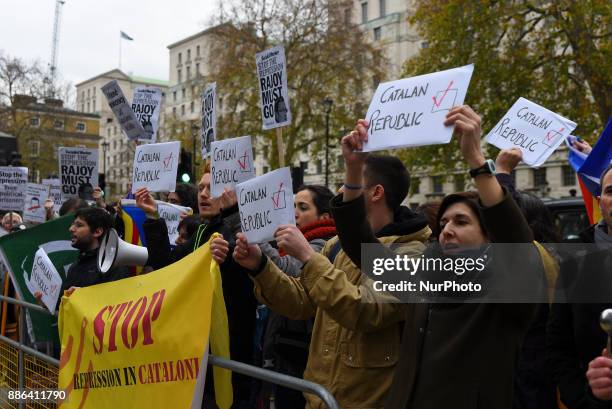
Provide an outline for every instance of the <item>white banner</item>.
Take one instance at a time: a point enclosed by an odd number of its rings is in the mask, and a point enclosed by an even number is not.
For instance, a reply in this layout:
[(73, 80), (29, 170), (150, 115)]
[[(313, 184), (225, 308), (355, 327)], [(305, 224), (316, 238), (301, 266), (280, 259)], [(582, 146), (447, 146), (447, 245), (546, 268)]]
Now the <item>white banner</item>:
[(260, 97), (262, 117), (262, 126), (263, 130), (271, 129), (288, 125), (291, 123), (291, 115), (288, 92), (287, 81), (287, 68), (284, 50), (283, 46), (277, 46), (256, 54), (256, 60), (260, 91)]
[(0, 169), (0, 210), (15, 211), (22, 211), (24, 207), (26, 190), (28, 179), (28, 168), (22, 167), (8, 167), (2, 166)]
[(145, 138), (145, 132), (139, 121), (136, 117), (116, 80), (112, 80), (101, 88), (106, 97), (109, 105), (116, 117), (121, 127), (130, 140)]
[(150, 87), (143, 86), (135, 88), (132, 103), (132, 110), (144, 130), (144, 134), (137, 138), (139, 141), (143, 141), (149, 143), (155, 143), (158, 126), (160, 111), (161, 107), (162, 93), (161, 89)]
[(534, 167), (540, 167), (569, 134), (578, 126), (572, 121), (522, 97), (521, 96), (487, 136), (487, 141), (500, 149), (517, 148), (523, 152), (523, 162)]
[(234, 138), (216, 141), (211, 144), (211, 184), (210, 188), (212, 197), (219, 197), (223, 192), (225, 187), (229, 187), (232, 191), (237, 184), (256, 177), (252, 155), (252, 141), (250, 136), (244, 136), (242, 137)]
[(245, 234), (249, 243), (261, 243), (274, 240), (274, 233), (279, 226), (285, 224), (295, 224), (295, 215), (291, 176), (289, 168), (285, 167), (247, 181), (236, 186), (242, 230)]
[(451, 139), (454, 127), (448, 127), (444, 125), (446, 115), (454, 107), (463, 104), (474, 68), (472, 64), (462, 67), (379, 84), (370, 104), (366, 117), (369, 122), (368, 137), (368, 142), (364, 144), (363, 151), (374, 151), (388, 149), (448, 143)]
[(61, 147), (58, 149), (59, 165), (59, 170), (62, 192), (62, 201), (74, 197), (78, 197), (80, 187), (89, 185), (93, 188), (98, 186), (98, 149), (78, 148)]
[(216, 83), (209, 83), (206, 87), (202, 95), (202, 108), (201, 112), (202, 116), (201, 133), (201, 147), (202, 158), (205, 158), (211, 152), (211, 143), (216, 140), (217, 97), (216, 94)]
[(33, 294), (39, 290), (42, 294), (42, 301), (49, 311), (55, 313), (57, 303), (62, 286), (62, 279), (42, 247), (35, 254), (31, 275), (29, 279), (24, 271), (24, 279), (29, 291)]
[(25, 203), (23, 211), (23, 220), (36, 223), (42, 223), (46, 221), (46, 212), (44, 206), (44, 204), (47, 199), (49, 192), (49, 186), (41, 184), (28, 183), (26, 191)]
[(176, 178), (178, 166), (180, 146), (180, 141), (151, 144), (137, 146), (134, 157), (132, 187), (132, 194), (142, 187), (146, 187), (150, 192), (170, 191), (174, 191), (176, 186)]

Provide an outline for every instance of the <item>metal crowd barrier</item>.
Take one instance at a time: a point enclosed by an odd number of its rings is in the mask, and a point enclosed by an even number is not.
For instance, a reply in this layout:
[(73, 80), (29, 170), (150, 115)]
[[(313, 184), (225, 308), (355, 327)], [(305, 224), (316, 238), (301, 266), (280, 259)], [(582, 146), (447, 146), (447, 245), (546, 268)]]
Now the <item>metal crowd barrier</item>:
[[(25, 316), (21, 310), (19, 314), (19, 341), (15, 341), (0, 334), (0, 360), (6, 354), (2, 353), (2, 343), (18, 350), (18, 379), (17, 388), (21, 390), (28, 389), (35, 383), (39, 384), (36, 389), (57, 389), (57, 376), (53, 379), (49, 378), (47, 374), (34, 374), (39, 376), (39, 381), (26, 382), (27, 363), (34, 367), (39, 366), (43, 370), (54, 374), (59, 374), (59, 360), (25, 345), (26, 336), (25, 331), (26, 327)], [(254, 366), (216, 356), (209, 355), (208, 362), (213, 365), (227, 369), (234, 372), (317, 396), (326, 404), (329, 409), (339, 409), (339, 406), (332, 394), (325, 388), (319, 384)], [(7, 302), (25, 308), (52, 315), (47, 309), (38, 305), (29, 303), (13, 298), (0, 295), (0, 302)], [(50, 404), (43, 405), (19, 402), (18, 409), (31, 408), (48, 408)], [(44, 362), (52, 368), (43, 368), (36, 360)], [(54, 384), (45, 383), (41, 385), (41, 379), (54, 382)], [(2, 388), (8, 385), (0, 383)], [(0, 400), (0, 403), (9, 403)], [(56, 407), (53, 403), (51, 407)]]

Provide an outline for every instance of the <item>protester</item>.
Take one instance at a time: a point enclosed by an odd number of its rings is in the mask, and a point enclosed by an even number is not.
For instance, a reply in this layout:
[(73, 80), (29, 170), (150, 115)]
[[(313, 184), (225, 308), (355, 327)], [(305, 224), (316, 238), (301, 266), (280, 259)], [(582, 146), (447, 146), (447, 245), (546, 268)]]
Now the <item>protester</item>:
[(548, 364), (552, 370), (553, 378), (558, 386), (561, 400), (568, 409), (612, 407), (612, 359), (607, 355), (607, 351), (602, 352), (606, 345), (606, 336), (599, 324), (599, 317), (603, 310), (612, 308), (612, 303), (603, 301), (610, 300), (610, 274), (612, 263), (612, 164), (600, 175), (601, 187), (600, 206), (602, 217), (601, 222), (591, 226), (580, 235), (585, 247), (586, 255), (570, 258), (562, 263), (557, 289), (557, 296), (566, 296), (565, 300), (560, 299), (552, 307), (548, 328), (547, 348), (548, 352)]
[[(233, 246), (235, 234), (240, 230), (240, 219), (235, 195), (224, 195), (224, 210), (220, 198), (212, 198), (210, 190), (211, 174), (207, 168), (198, 185), (198, 208), (201, 222), (195, 234), (185, 243), (178, 245), (172, 249), (170, 245), (165, 221), (159, 218), (156, 202), (145, 187), (135, 191), (136, 205), (143, 210), (147, 217), (143, 225), (149, 256), (147, 264), (156, 269), (162, 268), (186, 256), (209, 240), (213, 233), (221, 233), (227, 242), (219, 238), (212, 240), (211, 245), (213, 256), (220, 264), (223, 292), (227, 310), (230, 338), (230, 353), (231, 359), (246, 363), (253, 363), (253, 343), (254, 337), (256, 301), (253, 294), (253, 284), (244, 273), (242, 268), (226, 255)], [(240, 409), (249, 407), (250, 389), (251, 379), (236, 373), (232, 373), (234, 400), (233, 408)], [(213, 407), (213, 382), (207, 381), (203, 407)], [(207, 379), (213, 379), (211, 374)]]
[[(465, 407), (510, 408), (513, 402), (513, 374), (522, 339), (532, 318), (534, 309), (533, 304), (420, 303), (408, 305), (399, 358), (393, 382), (386, 400), (385, 408), (437, 409), (461, 405)], [(447, 195), (442, 202), (437, 217), (437, 222), (440, 251), (435, 245), (427, 248), (425, 255), (441, 257), (459, 257), (469, 248), (477, 249), (490, 242), (513, 243), (530, 243), (534, 238), (523, 216), (511, 197), (488, 171), (480, 145), (481, 137), (480, 118), (468, 105), (452, 108), (446, 117), (445, 126), (454, 125), (463, 157), (471, 169), (481, 169), (474, 178), (478, 201), (472, 193)], [(368, 123), (361, 119), (355, 131), (343, 138), (342, 147), (346, 165), (346, 184), (360, 188), (347, 190), (332, 200), (332, 209), (342, 247), (356, 264), (361, 262), (361, 243), (377, 242), (365, 216), (365, 203), (372, 190), (366, 181), (362, 181), (361, 170), (367, 155), (358, 152), (367, 138)], [(507, 256), (491, 251), (491, 260), (485, 271), (490, 274), (510, 263)], [(362, 304), (361, 315), (381, 313), (385, 304), (373, 303)], [(354, 283), (344, 283), (354, 288), (355, 297), (366, 298), (368, 289), (364, 285), (356, 289)], [(534, 248), (533, 254), (522, 254), (522, 261), (528, 265), (537, 255)]]
[(179, 234), (176, 240), (176, 245), (182, 245), (188, 242), (190, 238), (194, 236), (200, 224), (200, 218), (198, 214), (185, 217), (179, 222), (177, 230)]
[(2, 229), (0, 229), (0, 236), (3, 236), (12, 232), (13, 232), (16, 227), (22, 225), (23, 221), (22, 217), (18, 213), (14, 212), (8, 212), (3, 216), (2, 221)]
[[(292, 319), (306, 319), (315, 317), (308, 359), (303, 378), (320, 384), (330, 390), (342, 408), (378, 408), (382, 406), (392, 380), (400, 346), (401, 323), (405, 318), (405, 306), (401, 304), (384, 304), (373, 314), (361, 314), (368, 301), (358, 299), (352, 286), (360, 280), (361, 272), (346, 255), (337, 239), (329, 240), (320, 253), (316, 253), (296, 226), (282, 225), (274, 235), (280, 248), (304, 264), (300, 278), (288, 276), (261, 254), (260, 247), (248, 244), (244, 235), (240, 234), (234, 252), (235, 260), (248, 269), (255, 284), (258, 298), (273, 310)], [(431, 232), (425, 219), (400, 205), (408, 193), (410, 181), (408, 172), (400, 160), (394, 157), (372, 155), (360, 171), (369, 188), (363, 217), (367, 219), (381, 241), (388, 243), (410, 243), (405, 251), (415, 255), (421, 252)], [(307, 408), (318, 408), (322, 406), (321, 399), (306, 393)], [(353, 189), (357, 186), (346, 184), (344, 189)]]
[[(306, 366), (313, 325), (312, 319), (306, 320), (292, 320), (273, 312), (269, 316), (264, 342), (264, 360), (268, 359), (273, 361), (275, 371), (297, 377), (302, 377)], [(335, 226), (329, 208), (329, 201), (334, 195), (327, 187), (319, 185), (300, 186), (294, 198), (296, 225), (307, 240), (314, 251), (319, 252), (328, 240), (336, 235)], [(302, 264), (299, 260), (278, 250), (268, 243), (260, 245), (261, 251), (285, 273), (293, 277), (299, 277)], [(304, 408), (306, 403), (303, 394), (299, 391), (277, 385), (275, 393), (275, 408), (280, 409), (295, 409)]]
[(72, 213), (80, 209), (89, 207), (89, 204), (85, 200), (78, 198), (68, 198), (62, 205), (59, 210), (59, 217), (63, 216), (69, 213)]
[(198, 191), (196, 187), (192, 184), (182, 183), (177, 184), (174, 192), (169, 192), (167, 198), (167, 202), (173, 204), (191, 208), (194, 214), (197, 214), (199, 210), (198, 205)]
[[(79, 251), (78, 258), (69, 268), (60, 293), (60, 300), (65, 290), (69, 295), (76, 289), (127, 278), (129, 274), (126, 267), (117, 267), (103, 274), (97, 267), (97, 256), (101, 241), (104, 236), (113, 226), (111, 215), (103, 209), (92, 207), (87, 207), (75, 210), (75, 218), (69, 229), (71, 236), (71, 245)], [(42, 293), (37, 292), (33, 295), (38, 299), (42, 298)]]

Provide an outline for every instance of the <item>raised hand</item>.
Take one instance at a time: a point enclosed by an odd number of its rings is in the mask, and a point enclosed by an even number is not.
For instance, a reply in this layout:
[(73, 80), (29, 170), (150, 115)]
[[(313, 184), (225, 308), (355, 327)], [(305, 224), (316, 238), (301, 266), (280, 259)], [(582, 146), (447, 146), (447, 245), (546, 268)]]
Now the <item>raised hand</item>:
[(243, 233), (238, 233), (233, 255), (235, 261), (243, 267), (252, 271), (256, 270), (259, 266), (261, 262), (262, 254), (259, 246), (249, 244), (246, 237)]
[(455, 125), (455, 134), (458, 134), (460, 148), (463, 156), (470, 168), (476, 168), (481, 166), (485, 163), (485, 158), (481, 148), (481, 117), (473, 111), (472, 108), (466, 105), (463, 105), (452, 108), (447, 115), (444, 124), (446, 126)]
[(304, 263), (308, 261), (314, 255), (314, 251), (300, 230), (294, 225), (282, 225), (275, 231), (275, 238), (279, 247), (284, 249), (287, 254), (292, 256)]
[(496, 158), (495, 165), (497, 173), (502, 173), (509, 174), (513, 171), (523, 158), (522, 152), (519, 148), (502, 149)]
[(607, 356), (607, 352), (605, 349), (602, 356), (593, 359), (589, 364), (586, 376), (594, 396), (599, 399), (607, 401), (612, 399), (612, 359)]
[(226, 187), (220, 197), (221, 208), (224, 209), (228, 209), (232, 207), (237, 204), (237, 199), (236, 192)]
[(220, 265), (225, 261), (229, 251), (229, 243), (222, 237), (215, 237), (211, 242), (210, 248), (212, 255), (213, 259)]
[(135, 192), (136, 205), (147, 214), (153, 214), (157, 212), (157, 204), (154, 198), (149, 192), (147, 188), (144, 187), (139, 189)]

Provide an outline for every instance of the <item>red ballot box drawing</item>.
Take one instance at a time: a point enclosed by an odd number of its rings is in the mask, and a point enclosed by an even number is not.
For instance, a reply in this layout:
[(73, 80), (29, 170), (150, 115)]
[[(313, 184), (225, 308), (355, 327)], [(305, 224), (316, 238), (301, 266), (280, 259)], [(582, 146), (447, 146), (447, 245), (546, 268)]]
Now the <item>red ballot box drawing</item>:
[(241, 172), (250, 172), (251, 168), (248, 153), (245, 151), (244, 153), (238, 160), (239, 167)]
[(286, 206), (285, 193), (283, 189), (283, 183), (281, 183), (278, 191), (273, 192), (272, 196), (273, 208), (274, 210), (278, 210), (285, 209)]
[(552, 130), (547, 132), (542, 141), (543, 144), (549, 147), (553, 147), (559, 140), (562, 136), (561, 132), (565, 131), (563, 126), (559, 131)]
[(431, 112), (448, 111), (454, 107), (456, 98), (457, 97), (458, 89), (452, 88), (454, 81), (450, 81), (449, 85), (445, 90), (441, 90), (436, 93), (436, 96), (432, 96), (433, 102), (432, 108)]
[(170, 152), (169, 156), (168, 156), (163, 159), (164, 171), (169, 171), (172, 169), (172, 165), (173, 161), (172, 152)]

